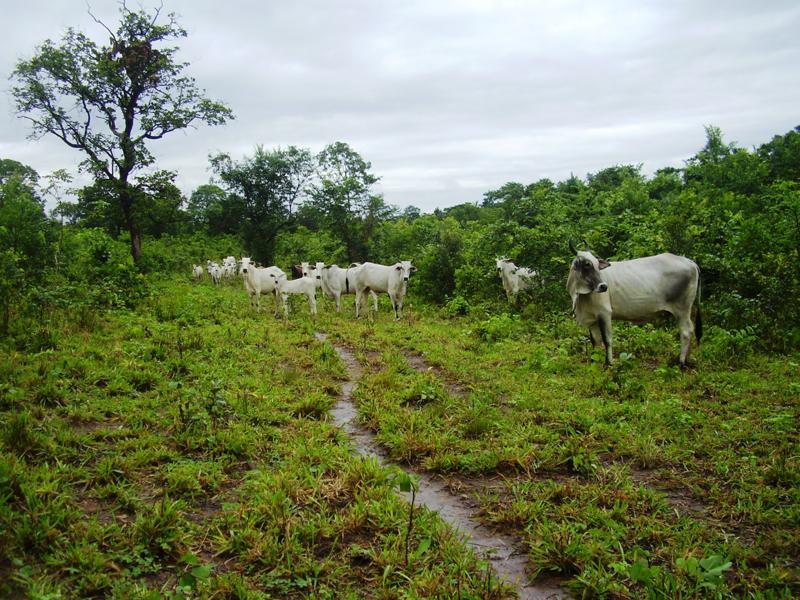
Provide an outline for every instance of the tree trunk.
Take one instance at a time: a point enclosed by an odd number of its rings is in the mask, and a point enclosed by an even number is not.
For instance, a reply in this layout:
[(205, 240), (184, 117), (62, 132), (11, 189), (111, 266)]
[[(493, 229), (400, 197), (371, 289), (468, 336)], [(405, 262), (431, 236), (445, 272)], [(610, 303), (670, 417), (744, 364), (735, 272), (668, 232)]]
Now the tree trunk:
[(141, 236), (138, 225), (132, 221), (129, 224), (129, 231), (131, 239), (131, 252), (135, 264), (139, 263), (141, 256)]
[(141, 233), (134, 214), (133, 207), (133, 195), (130, 188), (126, 182), (122, 182), (120, 192), (120, 202), (126, 223), (130, 236), (131, 252), (134, 263), (138, 265), (141, 257)]

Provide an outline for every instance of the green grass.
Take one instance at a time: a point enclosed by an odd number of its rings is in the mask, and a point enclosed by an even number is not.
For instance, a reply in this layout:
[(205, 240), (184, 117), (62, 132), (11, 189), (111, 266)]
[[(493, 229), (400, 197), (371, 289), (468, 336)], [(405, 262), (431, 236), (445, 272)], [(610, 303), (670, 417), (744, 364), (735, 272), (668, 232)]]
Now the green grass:
[[(346, 375), (332, 343), (351, 347), (366, 369), (355, 394), (363, 424), (372, 429), (395, 461), (455, 478), (475, 499), (482, 520), (523, 540), (533, 569), (542, 576), (562, 576), (577, 596), (634, 598), (723, 597), (787, 598), (800, 596), (800, 454), (798, 428), (800, 356), (767, 356), (751, 351), (746, 332), (730, 333), (713, 328), (694, 356), (698, 368), (682, 371), (673, 364), (679, 346), (674, 328), (615, 326), (616, 365), (607, 369), (571, 320), (557, 315), (537, 320), (501, 313), (458, 318), (410, 303), (405, 320), (394, 323), (385, 302), (376, 318), (354, 321), (350, 302), (338, 316), (324, 300), (314, 322), (303, 304), (294, 305), (289, 321), (276, 320), (268, 309), (255, 316), (240, 286), (213, 287), (169, 280), (156, 285), (152, 301), (138, 309), (46, 323), (50, 342), (25, 352), (7, 346), (0, 361), (0, 596), (149, 598), (164, 597), (375, 597), (485, 597), (486, 568), (433, 513), (418, 512), (406, 561), (407, 506), (395, 496), (396, 472), (351, 454), (348, 439), (325, 420)], [(492, 583), (493, 598), (514, 595)], [(316, 341), (314, 331), (328, 332), (330, 342)]]
[[(348, 440), (324, 419), (345, 374), (333, 347), (313, 339), (314, 325), (299, 307), (288, 322), (276, 320), (267, 312), (254, 316), (240, 287), (214, 287), (177, 281), (158, 284), (152, 301), (133, 312), (113, 311), (84, 322), (52, 322), (55, 344), (37, 353), (4, 348), (0, 366), (0, 596), (148, 598), (165, 597), (249, 598), (320, 597), (479, 597), (486, 586), (486, 568), (434, 514), (417, 511), (410, 542), (412, 553), (406, 562), (407, 506), (395, 495), (396, 471), (352, 455)], [(510, 593), (493, 582), (494, 598), (510, 597)]]
[[(384, 313), (372, 323), (333, 317), (327, 326), (335, 339), (370, 357), (371, 368), (356, 392), (362, 417), (396, 460), (459, 476), (504, 475), (504, 490), (478, 494), (485, 519), (526, 537), (532, 564), (542, 572), (566, 576), (575, 593), (593, 595), (676, 597), (712, 596), (795, 597), (800, 593), (800, 452), (797, 419), (800, 406), (799, 356), (761, 356), (750, 351), (726, 333), (714, 329), (694, 356), (698, 368), (683, 372), (674, 365), (679, 343), (674, 328), (614, 326), (618, 363), (606, 370), (600, 351), (590, 352), (583, 332), (564, 316), (535, 321), (500, 315), (451, 319), (424, 308), (405, 322), (393, 323)], [(411, 368), (423, 355), (428, 371)]]

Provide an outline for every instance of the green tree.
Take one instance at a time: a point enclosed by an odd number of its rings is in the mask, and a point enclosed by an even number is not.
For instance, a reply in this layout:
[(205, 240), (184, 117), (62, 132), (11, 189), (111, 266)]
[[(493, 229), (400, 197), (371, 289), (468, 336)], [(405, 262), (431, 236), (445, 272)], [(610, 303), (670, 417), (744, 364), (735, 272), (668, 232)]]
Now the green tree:
[(310, 188), (310, 194), (314, 205), (322, 216), (325, 225), (339, 238), (346, 249), (348, 261), (365, 260), (368, 256), (368, 245), (374, 231), (375, 220), (389, 216), (392, 210), (383, 203), (382, 198), (371, 193), (371, 187), (380, 179), (370, 172), (371, 164), (344, 142), (336, 142), (323, 149), (317, 156), (317, 180)]
[(39, 177), (38, 173), (32, 168), (12, 159), (0, 159), (0, 185), (4, 184), (9, 178), (15, 176), (19, 178), (22, 183), (31, 187), (31, 190), (38, 183)]
[(191, 223), (196, 229), (200, 229), (214, 235), (238, 233), (242, 215), (240, 206), (232, 206), (225, 191), (218, 185), (210, 183), (199, 186), (191, 195), (188, 202), (187, 210)]
[(183, 210), (184, 198), (178, 187), (174, 183), (176, 176), (175, 172), (164, 170), (161, 170), (138, 179), (135, 188), (138, 195), (136, 205), (137, 219), (141, 226), (143, 234), (158, 238), (166, 234), (174, 235), (185, 231), (189, 218), (188, 214)]
[(800, 183), (800, 125), (793, 130), (781, 136), (774, 136), (770, 142), (761, 146), (758, 150), (758, 154), (767, 162), (772, 178)]
[(49, 263), (48, 249), (51, 239), (52, 227), (44, 212), (43, 207), (36, 197), (35, 190), (29, 182), (38, 179), (33, 169), (27, 168), (4, 178), (0, 184), (0, 333), (4, 334), (8, 332), (12, 304), (22, 295), (31, 282), (31, 275), (40, 273)]
[(210, 157), (211, 167), (228, 191), (230, 200), (242, 214), (240, 229), (246, 248), (254, 259), (266, 263), (273, 263), (275, 256), (275, 248), (278, 234), (293, 225), (296, 207), (313, 172), (313, 158), (308, 150), (291, 146), (285, 149), (266, 150), (259, 145), (253, 155), (235, 163), (227, 153)]
[(136, 263), (141, 255), (141, 228), (137, 219), (136, 204), (140, 197), (131, 181), (134, 172), (155, 163), (147, 144), (170, 133), (200, 122), (218, 126), (233, 117), (230, 109), (222, 103), (206, 99), (194, 80), (183, 73), (188, 64), (176, 60), (177, 47), (162, 46), (187, 35), (171, 12), (163, 23), (159, 8), (149, 14), (144, 10), (132, 11), (122, 2), (120, 23), (115, 33), (95, 19), (111, 35), (107, 45), (99, 45), (84, 34), (69, 28), (59, 45), (47, 39), (38, 49), (32, 58), (18, 62), (11, 76), (15, 83), (11, 90), (19, 116), (30, 121), (34, 139), (50, 134), (86, 155), (82, 167), (107, 184), (120, 208), (130, 235), (131, 253)]

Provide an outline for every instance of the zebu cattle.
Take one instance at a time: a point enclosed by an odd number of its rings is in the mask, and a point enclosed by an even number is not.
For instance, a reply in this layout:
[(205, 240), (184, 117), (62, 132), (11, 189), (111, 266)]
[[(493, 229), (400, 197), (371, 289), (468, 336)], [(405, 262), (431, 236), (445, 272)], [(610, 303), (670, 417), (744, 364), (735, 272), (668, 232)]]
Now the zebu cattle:
[[(353, 272), (351, 268), (343, 269), (336, 265), (327, 265), (323, 262), (317, 262), (312, 269), (312, 276), (316, 279), (324, 294), (335, 302), (337, 312), (341, 311), (341, 296), (345, 294), (355, 294), (355, 289), (352, 283), (352, 274)], [(373, 301), (373, 308), (377, 313), (378, 307), (378, 296), (374, 291), (370, 291)], [(355, 268), (361, 265), (354, 263)]]
[(496, 258), (496, 267), (502, 281), (503, 287), (506, 293), (508, 302), (513, 304), (519, 292), (532, 287), (538, 278), (538, 271), (523, 267), (518, 267), (506, 257)]
[[(700, 310), (700, 269), (691, 259), (667, 253), (612, 263), (594, 255), (589, 249), (578, 251), (570, 239), (570, 249), (576, 256), (572, 263), (566, 286), (572, 300), (575, 317), (578, 324), (588, 327), (593, 346), (601, 339), (606, 349), (606, 364), (612, 363), (612, 319), (646, 322), (663, 313), (670, 313), (676, 318), (681, 338), (680, 366), (686, 368), (692, 333), (700, 341), (702, 334)], [(694, 323), (691, 317), (691, 310), (696, 298), (698, 302)]]
[(281, 295), (284, 309), (284, 316), (288, 318), (288, 296), (291, 294), (300, 294), (304, 295), (308, 298), (310, 310), (312, 316), (317, 316), (316, 303), (316, 292), (317, 284), (314, 278), (305, 276), (290, 280), (283, 274), (278, 275), (274, 274), (269, 275), (273, 278), (277, 287), (277, 291)]
[(362, 301), (366, 300), (366, 293), (370, 291), (378, 293), (386, 292), (390, 297), (395, 314), (395, 320), (399, 320), (402, 314), (404, 298), (407, 292), (407, 286), (410, 275), (418, 270), (412, 266), (411, 261), (402, 261), (390, 266), (366, 262), (349, 270), (353, 275), (353, 283), (356, 295), (355, 307), (357, 319)]
[(273, 293), (275, 298), (275, 308), (276, 316), (279, 312), (279, 299), (277, 290), (276, 277), (285, 277), (285, 273), (279, 268), (275, 266), (264, 268), (255, 267), (249, 260), (247, 263), (242, 263), (241, 269), (244, 277), (244, 282), (245, 288), (249, 295), (253, 307), (258, 311), (260, 304), (260, 294)]
[(208, 260), (207, 263), (207, 270), (214, 284), (219, 284), (222, 276), (222, 270), (220, 266), (215, 262)]

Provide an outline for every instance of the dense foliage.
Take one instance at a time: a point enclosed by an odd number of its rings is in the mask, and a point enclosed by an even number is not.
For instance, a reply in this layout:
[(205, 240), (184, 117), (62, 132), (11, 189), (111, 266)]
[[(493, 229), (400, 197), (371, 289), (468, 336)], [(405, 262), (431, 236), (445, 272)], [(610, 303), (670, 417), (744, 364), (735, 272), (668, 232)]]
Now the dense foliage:
[[(191, 264), (235, 253), (286, 267), (303, 260), (345, 264), (357, 259), (388, 263), (411, 258), (419, 270), (412, 283), (412, 294), (429, 302), (451, 305), (456, 313), (494, 311), (505, 302), (494, 268), (494, 258), (503, 255), (542, 274), (542, 283), (520, 300), (516, 309), (539, 315), (569, 310), (563, 284), (570, 259), (568, 239), (585, 239), (599, 256), (617, 260), (668, 251), (693, 258), (702, 270), (702, 303), (709, 323), (749, 338), (766, 347), (784, 351), (800, 347), (800, 303), (785, 301), (800, 292), (800, 127), (750, 151), (725, 142), (719, 129), (708, 127), (706, 145), (686, 161), (684, 169), (666, 168), (647, 178), (636, 165), (618, 165), (560, 182), (541, 180), (528, 184), (512, 182), (485, 193), (482, 204), (462, 204), (424, 215), (412, 206), (402, 211), (386, 204), (372, 188), (377, 179), (369, 164), (345, 143), (332, 144), (315, 156), (304, 148), (262, 149), (236, 163), (228, 155), (211, 156), (211, 166), (221, 180), (200, 186), (186, 203), (174, 185), (174, 174), (160, 171), (142, 180), (141, 222), (154, 248), (145, 249), (139, 271), (152, 273), (187, 272)], [(7, 322), (14, 303), (42, 278), (19, 265), (35, 262), (39, 271), (53, 269), (62, 277), (110, 277), (107, 267), (74, 269), (71, 275), (55, 263), (88, 260), (85, 249), (78, 260), (68, 255), (87, 234), (111, 247), (129, 242), (118, 205), (109, 199), (114, 194), (103, 181), (78, 191), (76, 204), (61, 204), (60, 212), (70, 224), (60, 229), (44, 216), (36, 172), (13, 161), (5, 161), (7, 174), (2, 180), (2, 251), (6, 253), (3, 304)], [(122, 292), (103, 296), (110, 305), (130, 304), (138, 295)], [(108, 252), (98, 251), (91, 260), (103, 261)], [(141, 286), (132, 270), (127, 284)], [(127, 263), (118, 249), (116, 267)]]

